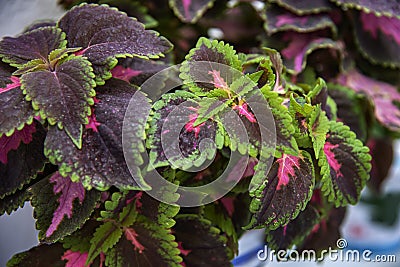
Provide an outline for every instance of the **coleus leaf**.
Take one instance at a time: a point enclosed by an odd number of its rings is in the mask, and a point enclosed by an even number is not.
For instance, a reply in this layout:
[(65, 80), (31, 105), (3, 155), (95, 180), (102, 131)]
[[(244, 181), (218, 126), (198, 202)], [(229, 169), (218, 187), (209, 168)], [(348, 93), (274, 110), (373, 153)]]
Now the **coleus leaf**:
[(356, 139), (355, 133), (350, 131), (349, 127), (340, 122), (330, 121), (329, 131), (326, 137), (326, 141), (320, 153), (318, 163), (321, 168), (322, 179), (321, 180), (322, 185), (321, 190), (330, 202), (334, 203), (336, 207), (351, 204), (355, 204), (359, 199), (361, 190), (363, 189), (369, 176), (369, 172), (371, 168), (371, 158), (368, 147), (364, 146), (360, 140)]
[(76, 252), (86, 253), (89, 251), (90, 247), (91, 246), (90, 241), (95, 231), (101, 224), (101, 222), (100, 222), (95, 219), (90, 219), (86, 221), (84, 225), (70, 235), (66, 236), (58, 242), (61, 242), (66, 250), (68, 250)]
[(172, 9), (177, 17), (182, 21), (188, 23), (194, 23), (198, 21), (206, 11), (207, 9), (211, 8), (215, 0), (169, 0), (169, 4)]
[[(400, 56), (398, 52), (400, 48), (400, 35), (399, 31), (400, 27), (400, 18), (377, 17), (373, 14), (366, 14), (361, 12), (358, 14), (354, 14), (354, 34), (356, 43), (362, 55), (373, 63), (381, 64), (386, 67), (387, 66), (400, 68)], [(380, 49), (381, 47), (385, 47), (385, 49)]]
[[(202, 140), (208, 138), (214, 141), (216, 134), (217, 126), (215, 122), (208, 120), (196, 126), (194, 126), (198, 116), (197, 111), (199, 105), (188, 97), (195, 97), (190, 93), (182, 92), (164, 95), (163, 98), (154, 104), (155, 113), (152, 119), (148, 133), (147, 146), (150, 150), (149, 157), (152, 168), (167, 166), (171, 164), (176, 168), (189, 168), (193, 166), (200, 166), (205, 160), (210, 159), (214, 156), (214, 150), (212, 146), (204, 147), (204, 151), (200, 151), (200, 144)], [(168, 143), (168, 145), (163, 145), (162, 140)], [(179, 132), (175, 132), (178, 130), (183, 129)]]
[(304, 33), (329, 28), (334, 35), (336, 35), (336, 27), (334, 23), (331, 19), (327, 14), (318, 14), (303, 16), (299, 16), (286, 11), (283, 9), (275, 6), (271, 6), (266, 9), (265, 17), (266, 21), (264, 26), (268, 34), (271, 35), (278, 32), (291, 30), (292, 31)]
[[(1, 153), (0, 172), (0, 198), (11, 194), (36, 177), (38, 173), (44, 169), (46, 158), (43, 153), (43, 145), (46, 133), (42, 126), (38, 123), (34, 123), (19, 131), (15, 132), (12, 136), (8, 137), (4, 135), (0, 138)], [(9, 151), (4, 158), (3, 151)]]
[[(47, 118), (51, 125), (57, 124), (60, 129), (64, 129), (76, 146), (81, 149), (82, 143), (82, 124), (88, 124), (87, 116), (90, 115), (91, 110), (89, 105), (93, 103), (93, 98), (96, 92), (92, 89), (95, 85), (93, 79), (94, 75), (91, 70), (90, 63), (82, 57), (70, 56), (55, 66), (55, 70), (43, 70), (24, 74), (21, 78), (22, 89), (26, 95), (27, 99), (32, 100), (32, 104), (35, 109), (40, 111), (41, 118)], [(46, 86), (42, 86), (45, 82)]]
[(366, 114), (368, 111), (365, 104), (365, 97), (357, 93), (350, 88), (336, 84), (328, 83), (328, 89), (329, 95), (335, 102), (338, 108), (337, 111), (337, 120), (342, 122), (346, 125), (349, 126), (352, 131), (356, 133), (358, 139), (365, 141), (367, 137), (367, 121)]
[(123, 234), (123, 231), (118, 225), (111, 221), (108, 221), (103, 224), (97, 228), (90, 242), (91, 245), (86, 262), (86, 265), (90, 263), (101, 253), (105, 253), (115, 245), (119, 240)]
[[(282, 60), (281, 54), (277, 51), (273, 49), (267, 48), (264, 47), (263, 49), (267, 54), (269, 58), (269, 60), (267, 60), (259, 65), (259, 68), (265, 71), (270, 72), (269, 68), (273, 67), (274, 71), (274, 75), (270, 74), (269, 74), (267, 79), (270, 82), (266, 82), (264, 85), (260, 85), (261, 91), (265, 91), (266, 87), (268, 92), (269, 91), (271, 87), (273, 92), (274, 91), (278, 93), (285, 93), (285, 81), (283, 76), (284, 66)], [(272, 78), (276, 78), (274, 79), (273, 88), (272, 86)]]
[(25, 100), (25, 97), (20, 87), (21, 87), (20, 81), (18, 77), (12, 76), (12, 74), (15, 69), (4, 63), (0, 61), (0, 110), (2, 110), (3, 114), (0, 118), (0, 137), (4, 134), (9, 136), (13, 133), (15, 129), (21, 129), (26, 123), (31, 125), (35, 113), (32, 107), (31, 103)]
[(294, 155), (298, 155), (298, 147), (296, 141), (294, 137), (295, 129), (292, 123), (292, 119), (287, 108), (282, 104), (283, 100), (276, 92), (266, 91), (262, 91), (267, 100), (272, 112), (274, 118), (276, 130), (276, 149), (275, 156), (280, 157), (281, 153), (284, 153)]
[(369, 189), (374, 192), (378, 194), (382, 192), (383, 182), (389, 177), (390, 168), (392, 165), (394, 157), (394, 149), (393, 140), (389, 138), (384, 137), (382, 138), (372, 138), (368, 140), (367, 146), (369, 147), (372, 158), (371, 164), (372, 166), (370, 176), (371, 176), (367, 184)]
[(333, 248), (337, 247), (337, 241), (341, 236), (340, 231), (340, 227), (342, 223), (345, 216), (346, 209), (342, 207), (338, 208), (333, 208), (327, 212), (329, 213), (323, 217), (318, 224), (314, 226), (314, 227), (310, 233), (306, 238), (301, 245), (297, 246), (297, 249), (300, 253), (305, 250), (311, 250), (315, 251), (318, 258), (323, 252), (323, 248), (331, 247)]
[(81, 183), (73, 183), (69, 177), (63, 177), (57, 172), (50, 177), (40, 181), (31, 187), (30, 191), (33, 195), (31, 203), (34, 208), (34, 216), (37, 220), (36, 227), (39, 231), (39, 240), (47, 242), (54, 242), (72, 233), (83, 226), (92, 213), (100, 197), (100, 192), (95, 190), (85, 191)]
[(110, 70), (117, 64), (117, 57), (135, 56), (146, 58), (157, 58), (172, 48), (170, 42), (153, 31), (146, 31), (143, 25), (125, 14), (107, 6), (102, 6), (91, 4), (83, 4), (73, 8), (59, 20), (58, 25), (67, 35), (68, 47), (82, 47), (78, 54), (85, 56), (92, 64), (96, 79), (97, 84), (104, 84), (104, 80), (111, 78)]
[(138, 215), (136, 221), (128, 227), (123, 227), (123, 234), (119, 241), (111, 249), (106, 252), (106, 265), (119, 267), (132, 266), (170, 266), (179, 267), (182, 260), (179, 254), (178, 244), (174, 241), (174, 237), (171, 233), (170, 230), (148, 219), (144, 216)]
[(184, 266), (191, 266), (195, 267), (200, 266), (233, 266), (230, 262), (231, 258), (229, 257), (230, 249), (226, 247), (227, 240), (225, 236), (221, 234), (221, 230), (213, 226), (211, 221), (196, 214), (181, 214), (176, 216), (176, 224), (173, 228), (174, 235), (176, 236), (176, 241), (180, 244)]
[(21, 207), (22, 208), (23, 207), (25, 202), (29, 199), (30, 195), (29, 193), (28, 193), (24, 190), (19, 190), (14, 193), (14, 194), (6, 196), (0, 201), (0, 216), (6, 213), (9, 215), (14, 211)]
[[(185, 58), (186, 59), (182, 64), (180, 69), (181, 73), (179, 76), (189, 88), (193, 92), (207, 92), (216, 88), (224, 90), (228, 90), (228, 86), (237, 78), (241, 76), (241, 63), (235, 51), (229, 44), (215, 40), (211, 41), (203, 37), (201, 37), (198, 41), (195, 48), (191, 49)], [(201, 64), (205, 61), (216, 63), (217, 64)]]
[(221, 235), (224, 234), (227, 239), (227, 248), (231, 250), (228, 254), (228, 258), (234, 257), (234, 255), (238, 253), (238, 238), (236, 230), (231, 217), (233, 214), (233, 209), (229, 212), (224, 205), (220, 202), (216, 203), (212, 203), (204, 206), (202, 216), (207, 219), (211, 221), (217, 228), (221, 230)]
[(311, 138), (316, 158), (317, 160), (319, 157), (320, 153), (324, 146), (326, 138), (326, 136), (329, 130), (329, 120), (326, 115), (325, 111), (324, 111), (319, 107), (321, 106), (316, 106), (314, 110), (310, 115), (307, 125), (308, 127), (310, 138)]
[(287, 250), (291, 249), (295, 245), (302, 244), (303, 241), (313, 229), (316, 224), (320, 222), (320, 216), (317, 210), (311, 205), (307, 205), (304, 211), (301, 211), (297, 217), (286, 225), (280, 227), (275, 230), (267, 231), (267, 243), (270, 248), (276, 250)]
[(400, 131), (400, 111), (395, 103), (400, 101), (400, 95), (395, 86), (389, 84), (381, 81), (375, 80), (364, 75), (355, 70), (353, 70), (346, 73), (342, 73), (337, 79), (337, 82), (352, 89), (358, 93), (364, 93), (373, 101), (375, 108), (375, 115), (378, 121), (383, 125), (393, 131)]
[(4, 61), (15, 67), (20, 67), (32, 60), (39, 59), (45, 60), (52, 50), (63, 48), (66, 46), (65, 34), (59, 28), (53, 27), (43, 27), (22, 34), (17, 37), (4, 37), (0, 42), (0, 57)]
[(328, 0), (313, 0), (305, 2), (301, 1), (293, 0), (268, 0), (268, 2), (276, 3), (277, 4), (298, 15), (302, 15), (314, 13), (318, 13), (331, 10), (331, 6)]
[[(111, 79), (103, 86), (97, 88), (98, 95), (97, 102), (94, 107), (94, 115), (96, 116), (91, 118), (91, 122), (84, 131), (82, 149), (78, 149), (72, 143), (64, 131), (59, 130), (55, 127), (50, 127), (45, 143), (45, 153), (53, 164), (59, 165), (61, 175), (65, 176), (69, 175), (74, 182), (80, 180), (87, 189), (94, 187), (103, 191), (113, 185), (120, 188), (133, 190), (140, 189), (136, 182), (131, 175), (125, 161), (122, 146), (122, 126), (124, 119), (125, 112), (131, 98), (136, 92), (135, 88), (123, 81), (115, 79)], [(136, 158), (140, 156), (140, 147), (143, 137), (140, 132), (134, 132), (134, 135), (128, 137), (127, 142), (136, 148), (132, 150)], [(133, 162), (132, 169), (136, 168), (136, 175), (140, 178), (140, 171), (139, 167), (142, 161), (140, 157), (137, 162)], [(138, 106), (145, 109), (146, 100)], [(146, 122), (140, 122), (130, 121), (138, 124)], [(144, 181), (142, 187), (147, 185)]]
[(354, 0), (330, 0), (339, 5), (344, 9), (348, 9), (353, 8), (360, 10), (362, 10), (367, 13), (371, 12), (378, 16), (396, 17), (400, 19), (400, 8), (397, 0), (388, 0), (381, 2), (374, 1)]
[(315, 181), (314, 168), (311, 157), (306, 151), (302, 151), (298, 156), (294, 156), (285, 154), (273, 164), (267, 175), (263, 170), (258, 170), (252, 180), (260, 180), (256, 175), (265, 175), (266, 177), (249, 193), (253, 198), (250, 206), (250, 210), (253, 214), (251, 221), (245, 228), (246, 229), (265, 227), (272, 230), (285, 225), (291, 220), (295, 219), (301, 210), (303, 210), (311, 197)]
[(288, 46), (281, 51), (281, 53), (285, 60), (285, 64), (287, 67), (287, 71), (293, 74), (297, 74), (304, 70), (307, 62), (307, 57), (314, 51), (320, 49), (331, 49), (335, 50), (339, 52), (339, 59), (342, 55), (343, 45), (340, 41), (334, 41), (329, 38), (318, 37), (314, 38), (311, 34), (301, 33), (293, 33), (289, 32), (284, 35), (283, 39), (290, 42)]
[(7, 267), (65, 267), (66, 262), (61, 259), (63, 255), (64, 249), (60, 243), (50, 244), (51, 245), (44, 244), (34, 247), (27, 251), (16, 254), (7, 262)]

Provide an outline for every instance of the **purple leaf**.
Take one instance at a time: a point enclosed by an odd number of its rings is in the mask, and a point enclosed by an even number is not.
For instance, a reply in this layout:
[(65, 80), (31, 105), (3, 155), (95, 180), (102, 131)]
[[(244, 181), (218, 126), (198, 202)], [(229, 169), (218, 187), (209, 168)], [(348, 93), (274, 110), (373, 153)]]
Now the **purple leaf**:
[(350, 88), (357, 92), (366, 94), (373, 102), (375, 106), (375, 115), (378, 121), (383, 125), (393, 131), (400, 131), (400, 111), (394, 102), (400, 102), (400, 94), (394, 86), (384, 82), (376, 80), (361, 74), (357, 70), (353, 70), (347, 73), (343, 73), (337, 78), (337, 82), (342, 85)]
[(142, 24), (123, 13), (105, 6), (101, 6), (92, 4), (84, 4), (73, 8), (58, 22), (58, 26), (66, 33), (69, 47), (82, 47), (78, 54), (86, 57), (92, 64), (93, 69), (96, 76), (96, 82), (103, 85), (105, 79), (111, 78), (110, 70), (118, 63), (116, 57), (136, 56), (143, 57), (157, 58), (161, 56), (171, 48), (170, 42), (153, 31), (147, 31)]
[(140, 254), (145, 250), (145, 247), (139, 242), (137, 238), (138, 236), (134, 229), (130, 228), (126, 228), (125, 231), (125, 235), (126, 239), (130, 241), (134, 247), (134, 249), (138, 251), (139, 255)]
[[(57, 127), (50, 127), (45, 143), (45, 152), (52, 163), (60, 166), (60, 172), (66, 175), (70, 175), (74, 180), (80, 180), (86, 188), (94, 187), (103, 190), (112, 186), (134, 190), (139, 188), (136, 182), (133, 178), (126, 164), (122, 146), (122, 127), (126, 110), (130, 100), (136, 92), (135, 88), (124, 81), (116, 79), (109, 79), (106, 84), (97, 88), (96, 104), (94, 106), (95, 121), (92, 117), (91, 120), (90, 129), (83, 129), (82, 148), (78, 149), (64, 131), (58, 130)], [(143, 134), (139, 131), (133, 131), (132, 136), (126, 137), (130, 144), (135, 144), (137, 148), (142, 144)], [(139, 107), (138, 114), (143, 114), (146, 110), (151, 108), (145, 96)], [(136, 115), (131, 122), (139, 125), (145, 123), (141, 121), (133, 121), (141, 117)], [(134, 154), (138, 159), (140, 156), (140, 152)], [(140, 177), (140, 170), (136, 173)]]
[(190, 23), (194, 23), (204, 14), (206, 10), (212, 7), (213, 3), (216, 0), (170, 0), (169, 3), (170, 6), (173, 10), (176, 16), (184, 22)]
[(61, 194), (58, 199), (59, 205), (55, 211), (54, 214), (51, 225), (46, 232), (46, 237), (51, 236), (57, 228), (63, 219), (65, 215), (70, 219), (72, 215), (73, 205), (73, 201), (78, 198), (81, 205), (85, 197), (85, 189), (81, 183), (73, 183), (69, 177), (63, 177), (57, 172), (50, 178), (50, 182), (54, 184), (53, 190), (55, 194)]
[(2, 112), (2, 116), (0, 116), (0, 137), (4, 134), (9, 135), (13, 133), (15, 129), (20, 129), (26, 124), (31, 124), (35, 112), (30, 102), (26, 101), (22, 91), (20, 88), (20, 79), (12, 75), (15, 69), (4, 63), (0, 61), (0, 109)]
[(22, 141), (24, 144), (28, 144), (32, 141), (33, 137), (33, 133), (35, 133), (36, 129), (35, 124), (30, 124), (32, 125), (26, 125), (23, 129), (15, 131), (12, 135), (8, 137), (4, 134), (0, 139), (0, 160), (3, 164), (7, 164), (8, 160), (7, 159), (7, 155), (10, 150), (16, 150), (19, 146)]
[(320, 222), (320, 216), (317, 210), (313, 206), (309, 204), (305, 209), (305, 210), (299, 213), (298, 217), (284, 226), (278, 228), (267, 233), (267, 242), (268, 246), (272, 249), (279, 250), (283, 249), (284, 250), (291, 249), (293, 245), (297, 245), (302, 244), (303, 241), (307, 236), (313, 229), (316, 224)]
[(400, 17), (396, 18), (389, 18), (384, 16), (380, 17), (377, 17), (373, 14), (366, 14), (362, 12), (354, 13), (354, 24), (355, 42), (362, 55), (373, 63), (377, 63), (383, 65), (383, 66), (400, 67), (400, 53), (398, 53), (400, 46)]
[[(304, 209), (311, 197), (315, 181), (313, 164), (310, 156), (307, 152), (302, 151), (300, 156), (295, 156), (284, 154), (273, 164), (269, 172), (253, 194), (253, 198), (250, 206), (250, 210), (253, 214), (251, 221), (245, 228), (249, 229), (253, 228), (266, 227), (272, 230), (287, 224), (291, 220), (295, 219), (299, 212)], [(258, 171), (259, 175), (263, 175), (263, 171)], [(256, 181), (259, 178), (254, 176)]]
[(65, 266), (66, 267), (90, 267), (90, 263), (89, 265), (85, 265), (86, 259), (87, 261), (88, 253), (86, 252), (82, 253), (78, 251), (75, 252), (67, 249), (61, 258), (62, 260), (66, 260), (67, 262)]
[(90, 113), (89, 106), (93, 100), (92, 98), (95, 94), (93, 89), (94, 85), (93, 74), (89, 62), (83, 58), (71, 56), (61, 63), (56, 65), (53, 71), (45, 70), (32, 72), (22, 75), (21, 79), (22, 87), (25, 94), (32, 100), (32, 104), (35, 108), (40, 110), (40, 114), (42, 118), (47, 118), (50, 124), (53, 125), (57, 123), (59, 128), (64, 128), (65, 130), (77, 147), (81, 147), (82, 139), (82, 124), (87, 124), (87, 117)]
[(20, 66), (34, 59), (38, 59), (47, 60), (49, 53), (54, 50), (65, 47), (66, 43), (65, 38), (65, 34), (59, 29), (55, 27), (44, 27), (25, 33), (14, 38), (12, 37), (5, 37), (0, 42), (0, 57), (6, 62), (13, 66)]
[(313, 36), (313, 34), (298, 33), (292, 32), (288, 32), (283, 37), (284, 41), (289, 41), (289, 45), (281, 51), (281, 53), (285, 60), (285, 64), (290, 72), (297, 74), (301, 72), (305, 68), (308, 55), (312, 53), (314, 50), (321, 49), (332, 49), (341, 52), (343, 48), (343, 44), (339, 41), (333, 41), (332, 39)]
[(270, 6), (266, 11), (266, 19), (265, 28), (268, 34), (271, 35), (278, 32), (292, 30), (290, 31), (306, 33), (328, 28), (329, 28), (332, 34), (336, 35), (336, 27), (334, 23), (328, 15), (323, 13), (319, 14), (315, 14), (303, 16), (296, 15), (276, 6)]

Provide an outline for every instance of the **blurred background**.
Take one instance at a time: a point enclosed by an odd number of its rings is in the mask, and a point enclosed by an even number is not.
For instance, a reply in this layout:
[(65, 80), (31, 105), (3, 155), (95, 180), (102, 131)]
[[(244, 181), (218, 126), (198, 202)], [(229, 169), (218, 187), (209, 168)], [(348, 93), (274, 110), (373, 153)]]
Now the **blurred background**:
[[(339, 266), (400, 266), (400, 222), (399, 218), (400, 204), (400, 142), (396, 142), (394, 148), (393, 164), (390, 170), (389, 177), (383, 184), (382, 189), (383, 194), (379, 197), (373, 197), (367, 191), (363, 192), (362, 200), (358, 205), (349, 207), (342, 229), (343, 238), (347, 240), (348, 244), (347, 249), (356, 249), (360, 251), (368, 249), (372, 251), (374, 255), (396, 255), (398, 263), (370, 263), (340, 262)], [(64, 12), (61, 7), (57, 6), (56, 0), (0, 0), (0, 38), (4, 36), (12, 36), (21, 32), (24, 28), (35, 20), (42, 19), (58, 19)], [(9, 258), (15, 253), (26, 250), (37, 244), (37, 235), (32, 214), (32, 208), (27, 202), (23, 208), (9, 215), (0, 216), (0, 267), (4, 266)], [(256, 256), (258, 250), (263, 248), (263, 231), (252, 231), (243, 236), (239, 246), (240, 254), (234, 261), (235, 266), (245, 267), (266, 266), (317, 266), (315, 262), (289, 262), (285, 263), (269, 262), (260, 262)], [(337, 266), (338, 262), (326, 261), (318, 266)]]

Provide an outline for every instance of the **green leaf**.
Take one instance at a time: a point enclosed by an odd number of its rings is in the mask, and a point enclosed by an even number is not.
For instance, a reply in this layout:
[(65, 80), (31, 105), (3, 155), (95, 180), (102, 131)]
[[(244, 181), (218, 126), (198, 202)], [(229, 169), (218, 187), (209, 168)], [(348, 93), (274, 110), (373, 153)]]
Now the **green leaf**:
[(96, 231), (93, 236), (94, 237), (90, 240), (91, 245), (86, 263), (87, 265), (94, 260), (101, 252), (106, 253), (120, 240), (123, 233), (122, 229), (117, 225), (110, 221), (106, 222), (96, 229)]
[(321, 110), (320, 106), (317, 106), (312, 113), (311, 113), (307, 124), (310, 136), (312, 141), (315, 154), (317, 160), (319, 157), (320, 153), (324, 146), (326, 138), (326, 134), (328, 133), (330, 125), (329, 120), (326, 115), (324, 111)]
[(294, 155), (299, 155), (298, 148), (296, 141), (294, 137), (295, 129), (293, 125), (291, 116), (287, 108), (282, 104), (283, 100), (276, 92), (266, 91), (262, 91), (267, 100), (272, 112), (274, 118), (276, 130), (276, 149), (275, 156), (278, 157), (283, 153)]
[(328, 199), (328, 201), (334, 203), (336, 207), (343, 206), (350, 204), (356, 204), (360, 196), (361, 191), (365, 186), (366, 182), (369, 178), (369, 172), (371, 168), (371, 158), (368, 147), (364, 146), (361, 141), (357, 139), (355, 133), (350, 130), (348, 126), (343, 125), (343, 123), (331, 121), (329, 127), (329, 131), (323, 148), (320, 152), (318, 163), (321, 169), (321, 173), (322, 177), (321, 181), (322, 185), (321, 190)]
[(24, 74), (21, 78), (22, 89), (27, 99), (32, 100), (32, 104), (35, 109), (40, 111), (40, 116), (47, 119), (51, 125), (57, 124), (60, 129), (64, 129), (78, 148), (82, 148), (82, 125), (88, 123), (87, 117), (91, 112), (89, 104), (93, 104), (93, 98), (95, 95), (93, 88), (95, 84), (93, 79), (94, 75), (88, 61), (81, 57), (70, 56), (55, 66), (55, 69), (51, 71), (47, 70), (38, 71)]

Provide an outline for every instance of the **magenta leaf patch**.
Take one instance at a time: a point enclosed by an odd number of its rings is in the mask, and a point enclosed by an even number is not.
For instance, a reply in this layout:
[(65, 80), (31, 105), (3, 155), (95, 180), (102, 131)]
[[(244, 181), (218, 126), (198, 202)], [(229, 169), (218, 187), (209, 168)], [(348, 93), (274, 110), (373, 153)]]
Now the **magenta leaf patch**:
[(63, 219), (65, 215), (70, 219), (72, 215), (73, 206), (73, 202), (77, 197), (81, 205), (85, 197), (85, 189), (81, 183), (73, 183), (69, 177), (63, 177), (57, 172), (48, 180), (54, 184), (54, 194), (60, 194), (58, 199), (59, 205), (55, 211), (54, 214), (51, 225), (46, 232), (46, 237), (51, 236), (57, 228)]
[[(301, 210), (303, 210), (311, 197), (315, 181), (313, 164), (310, 155), (302, 150), (300, 156), (295, 156), (284, 154), (275, 161), (266, 177), (252, 194), (253, 199), (250, 205), (250, 211), (253, 213), (251, 221), (245, 228), (248, 229), (266, 227), (272, 230), (285, 225), (291, 220), (295, 219)], [(258, 180), (258, 177), (252, 179)], [(260, 171), (258, 175), (262, 175)]]
[(141, 74), (143, 72), (139, 70), (135, 70), (130, 68), (126, 68), (122, 66), (119, 65), (114, 68), (113, 68), (111, 72), (113, 77), (119, 79), (123, 80), (127, 82), (130, 82), (131, 79)]
[(12, 135), (8, 137), (4, 135), (0, 137), (0, 160), (3, 164), (7, 164), (8, 160), (7, 159), (7, 155), (10, 150), (16, 150), (19, 146), (21, 142), (25, 144), (29, 144), (32, 140), (33, 139), (33, 135), (36, 131), (35, 123), (30, 125), (26, 125), (25, 127), (20, 130), (15, 131)]
[(349, 127), (337, 122), (331, 121), (325, 144), (319, 155), (318, 163), (321, 168), (322, 180), (321, 178), (322, 186), (321, 191), (328, 197), (328, 201), (333, 202), (337, 207), (349, 204), (354, 204), (359, 200), (361, 189), (365, 186), (366, 181), (369, 177), (369, 172), (371, 168), (371, 158), (368, 147), (364, 146), (360, 140), (356, 139), (355, 133), (350, 131)]
[[(87, 259), (88, 255), (88, 253), (86, 252), (82, 253), (78, 251), (75, 252), (70, 250), (67, 250), (60, 259), (68, 261), (67, 262), (65, 266), (66, 267), (85, 267), (85, 263)], [(87, 267), (90, 267), (90, 265), (87, 265)]]
[(373, 79), (361, 74), (355, 70), (349, 71), (351, 72), (341, 74), (336, 81), (341, 85), (349, 87), (358, 93), (364, 93), (374, 102), (375, 110), (375, 116), (380, 123), (393, 131), (400, 131), (400, 111), (395, 103), (400, 101), (400, 94), (397, 90), (396, 87), (387, 83)]
[(20, 131), (16, 131), (12, 136), (8, 137), (4, 135), (0, 138), (0, 198), (13, 193), (19, 188), (28, 183), (37, 176), (38, 172), (43, 170), (46, 160), (43, 151), (43, 144), (46, 134), (44, 128), (38, 123), (35, 122), (31, 125), (26, 126)]

